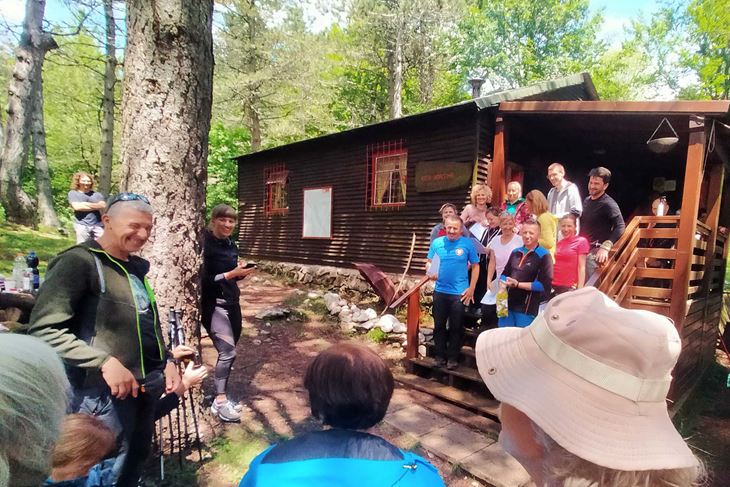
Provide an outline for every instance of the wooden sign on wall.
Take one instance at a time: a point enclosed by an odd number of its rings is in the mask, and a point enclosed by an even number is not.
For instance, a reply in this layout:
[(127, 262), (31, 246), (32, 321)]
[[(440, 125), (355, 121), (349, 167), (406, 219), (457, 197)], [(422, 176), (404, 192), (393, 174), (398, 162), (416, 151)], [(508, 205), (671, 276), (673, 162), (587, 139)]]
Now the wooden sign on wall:
[(448, 190), (467, 186), (471, 180), (472, 172), (472, 164), (467, 163), (449, 162), (420, 162), (416, 164), (415, 178), (416, 190), (419, 192), (434, 192)]

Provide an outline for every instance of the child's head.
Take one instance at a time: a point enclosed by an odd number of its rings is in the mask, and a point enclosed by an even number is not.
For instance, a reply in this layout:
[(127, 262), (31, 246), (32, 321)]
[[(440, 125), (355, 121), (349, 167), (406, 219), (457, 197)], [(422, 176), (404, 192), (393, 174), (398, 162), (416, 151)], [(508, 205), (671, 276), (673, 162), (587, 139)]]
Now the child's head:
[[(103, 460), (116, 446), (114, 433), (97, 418), (86, 414), (72, 414), (65, 417), (61, 427), (61, 432), (51, 457), (51, 461), (54, 472), (60, 469), (69, 472), (73, 472), (78, 476), (85, 475), (91, 467)], [(62, 480), (57, 478), (53, 474), (54, 480)]]

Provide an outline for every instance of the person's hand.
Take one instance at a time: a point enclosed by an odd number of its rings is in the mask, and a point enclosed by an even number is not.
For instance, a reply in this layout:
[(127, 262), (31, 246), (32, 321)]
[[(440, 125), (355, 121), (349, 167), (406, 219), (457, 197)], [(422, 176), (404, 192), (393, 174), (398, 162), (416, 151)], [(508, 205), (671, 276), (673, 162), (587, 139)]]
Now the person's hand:
[(507, 277), (505, 282), (507, 287), (514, 288), (516, 288), (517, 287), (519, 283), (516, 279), (509, 277)]
[(111, 394), (118, 399), (122, 400), (131, 394), (135, 399), (138, 395), (139, 385), (131, 372), (115, 357), (111, 357), (102, 365), (101, 369), (102, 377), (111, 390)]
[(437, 273), (435, 274), (427, 274), (430, 280), (435, 281), (438, 279), (438, 275)]
[(168, 394), (176, 390), (180, 384), (181, 380), (178, 369), (176, 364), (172, 362), (168, 362), (164, 370), (166, 386), (165, 393)]
[(183, 392), (189, 389), (194, 386), (199, 385), (208, 375), (208, 371), (207, 367), (203, 366), (197, 366), (192, 362), (190, 362), (185, 369), (182, 379), (182, 384), (184, 388)]
[(194, 358), (196, 353), (194, 349), (190, 347), (183, 345), (179, 345), (170, 352), (175, 360), (190, 359)]
[(471, 288), (467, 288), (461, 295), (461, 302), (466, 305), (474, 303), (474, 290)]
[(595, 255), (595, 261), (600, 264), (604, 264), (607, 261), (608, 257), (608, 250), (607, 250), (603, 248), (599, 248)]

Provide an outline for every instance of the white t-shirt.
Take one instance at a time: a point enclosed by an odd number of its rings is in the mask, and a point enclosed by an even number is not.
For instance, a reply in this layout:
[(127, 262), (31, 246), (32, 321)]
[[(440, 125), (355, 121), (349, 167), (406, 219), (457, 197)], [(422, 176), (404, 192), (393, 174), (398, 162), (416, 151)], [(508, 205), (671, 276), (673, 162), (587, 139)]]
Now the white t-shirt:
[(487, 290), (481, 302), (483, 304), (492, 305), (496, 305), (496, 295), (498, 287), (498, 282), (511, 253), (516, 249), (523, 246), (523, 242), (520, 236), (515, 234), (511, 240), (507, 244), (503, 245), (501, 236), (495, 238), (488, 244), (487, 248), (492, 249), (495, 257), (495, 277), (493, 280), (491, 288)]

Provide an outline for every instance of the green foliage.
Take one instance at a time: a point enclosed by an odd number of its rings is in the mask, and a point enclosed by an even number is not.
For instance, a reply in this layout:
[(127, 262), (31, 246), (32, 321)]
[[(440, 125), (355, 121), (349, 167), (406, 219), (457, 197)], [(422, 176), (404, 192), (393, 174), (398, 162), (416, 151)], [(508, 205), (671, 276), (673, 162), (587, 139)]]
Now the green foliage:
[(537, 81), (591, 69), (606, 45), (596, 38), (602, 21), (602, 15), (590, 13), (588, 0), (547, 0), (540, 2), (528, 0), (504, 0), (499, 2), (477, 1), (468, 8), (466, 16), (459, 22), (457, 31), (451, 39), (451, 50), (454, 56), (453, 69), (465, 79), (475, 74), (483, 76), (495, 90), (519, 87)]
[(238, 184), (238, 168), (234, 157), (250, 152), (250, 135), (247, 129), (242, 127), (232, 128), (227, 128), (221, 123), (215, 123), (211, 128), (209, 135), (208, 173), (208, 183), (206, 199), (206, 206), (208, 215), (214, 206), (220, 203), (226, 203), (234, 208), (238, 206), (237, 190)]
[(12, 271), (13, 261), (18, 252), (25, 256), (31, 250), (35, 250), (40, 260), (39, 269), (43, 275), (49, 261), (61, 251), (75, 244), (75, 239), (69, 236), (63, 236), (56, 232), (34, 230), (26, 227), (4, 223), (0, 227), (0, 272), (7, 277)]
[(382, 343), (386, 341), (388, 337), (388, 334), (384, 332), (378, 327), (374, 327), (369, 330), (367, 334), (368, 339), (375, 343)]
[(683, 58), (684, 64), (695, 72), (700, 80), (694, 95), (699, 95), (703, 98), (720, 99), (730, 99), (730, 0), (694, 0), (687, 9), (687, 15), (692, 48), (688, 49)]

